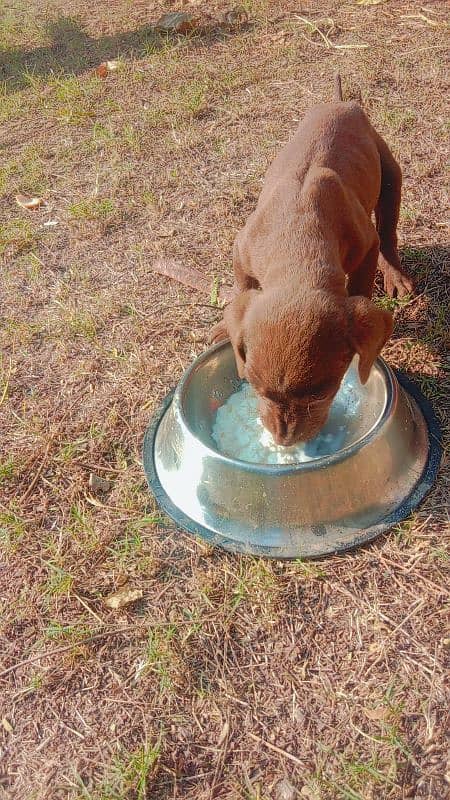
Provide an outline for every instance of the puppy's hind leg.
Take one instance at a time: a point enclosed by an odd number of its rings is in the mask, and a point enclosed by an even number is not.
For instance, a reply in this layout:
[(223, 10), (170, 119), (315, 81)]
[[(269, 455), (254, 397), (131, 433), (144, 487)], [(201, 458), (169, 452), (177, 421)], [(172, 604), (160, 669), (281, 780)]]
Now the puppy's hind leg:
[(379, 267), (383, 274), (385, 292), (392, 297), (397, 296), (401, 297), (413, 292), (414, 287), (412, 281), (400, 264), (397, 246), (397, 228), (401, 198), (401, 187), (402, 177), (400, 168), (383, 139), (377, 135), (377, 144), (380, 156), (382, 173), (380, 194), (375, 211), (377, 232), (380, 238), (380, 252)]

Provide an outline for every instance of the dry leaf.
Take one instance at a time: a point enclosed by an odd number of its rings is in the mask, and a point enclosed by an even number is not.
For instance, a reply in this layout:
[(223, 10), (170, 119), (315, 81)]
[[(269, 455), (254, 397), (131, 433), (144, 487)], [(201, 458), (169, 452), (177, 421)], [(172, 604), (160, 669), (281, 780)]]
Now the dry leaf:
[(239, 28), (248, 23), (249, 16), (247, 12), (243, 6), (236, 6), (231, 10), (227, 12), (224, 16), (224, 24), (231, 30), (235, 30)]
[(13, 732), (13, 727), (9, 721), (6, 717), (2, 717), (2, 725), (6, 732), (10, 734), (14, 733)]
[(113, 482), (111, 481), (96, 475), (95, 473), (90, 473), (89, 478), (89, 487), (95, 492), (100, 494), (108, 492), (113, 487)]
[(357, 5), (367, 6), (371, 6), (381, 4), (387, 1), (385, 0), (356, 0)]
[(143, 597), (143, 591), (139, 589), (130, 589), (124, 588), (110, 595), (104, 599), (105, 604), (110, 608), (116, 610), (124, 607)]
[(103, 78), (107, 77), (108, 73), (108, 69), (107, 64), (106, 62), (102, 62), (96, 69), (95, 72), (97, 76), (103, 79)]
[(286, 778), (282, 778), (277, 784), (275, 790), (275, 800), (294, 800), (297, 796), (297, 792), (295, 788), (291, 782)]
[(384, 721), (389, 717), (390, 713), (389, 709), (385, 706), (379, 706), (373, 709), (369, 708), (363, 708), (364, 712), (368, 719), (375, 721)]
[(101, 63), (95, 70), (96, 75), (101, 78), (105, 78), (110, 73), (118, 71), (121, 65), (121, 61), (117, 60), (111, 60)]
[(228, 721), (225, 721), (220, 734), (217, 745), (219, 747), (224, 743), (228, 736), (229, 732), (229, 725)]
[(171, 12), (163, 15), (158, 21), (155, 26), (157, 30), (168, 33), (185, 34), (201, 27), (202, 27), (200, 19), (197, 15), (192, 14), (188, 12)]
[(40, 206), (45, 205), (45, 200), (41, 197), (31, 197), (19, 194), (14, 197), (19, 206), (27, 210), (31, 210), (32, 211), (37, 210)]

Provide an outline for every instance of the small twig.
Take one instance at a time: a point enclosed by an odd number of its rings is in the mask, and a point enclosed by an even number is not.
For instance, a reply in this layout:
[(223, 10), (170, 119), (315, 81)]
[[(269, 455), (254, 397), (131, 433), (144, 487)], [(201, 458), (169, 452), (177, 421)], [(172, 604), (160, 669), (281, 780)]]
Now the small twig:
[(48, 443), (42, 460), (32, 480), (24, 494), (19, 498), (19, 504), (21, 504), (25, 501), (32, 491), (38, 480), (46, 463), (48, 454), (53, 440), (52, 438)]
[(81, 598), (78, 594), (73, 592), (72, 594), (89, 613), (101, 624), (104, 625), (106, 624), (104, 620)]
[[(40, 653), (18, 662), (15, 664), (0, 672), (0, 678), (1, 678), (21, 667), (40, 660), (43, 658), (48, 658), (66, 651), (73, 649), (75, 643), (72, 642), (71, 644), (60, 647), (46, 653)], [(108, 630), (94, 634), (77, 641), (75, 645), (82, 645), (98, 639), (112, 635), (116, 635), (139, 628), (144, 627), (141, 625), (131, 625), (123, 628)]]
[[(344, 44), (335, 44), (321, 31), (319, 27), (305, 17), (298, 15), (294, 15), (294, 18), (301, 21), (312, 29), (312, 32), (317, 32), (324, 42), (326, 48), (331, 49), (345, 50), (348, 49), (365, 49), (369, 47), (368, 43)], [(311, 44), (318, 46), (320, 45), (302, 34), (303, 37)]]
[(298, 758), (287, 751), (282, 749), (275, 745), (250, 732), (248, 735), (254, 740), (263, 745), (267, 748), (283, 756), (304, 769), (304, 763)]
[[(1, 672), (0, 677), (1, 678), (21, 667), (40, 660), (44, 658), (49, 658), (72, 649), (76, 646), (87, 644), (92, 641), (106, 637), (120, 634), (139, 629), (143, 632), (147, 632), (152, 628), (161, 628), (174, 624), (165, 620), (164, 622), (154, 622), (145, 625), (137, 624), (126, 626), (122, 628), (107, 630), (95, 633), (70, 644), (55, 649), (49, 652), (37, 654), (14, 664)], [(176, 626), (192, 624), (189, 619), (176, 621)]]
[(9, 364), (9, 369), (7, 377), (5, 378), (4, 387), (0, 397), (0, 406), (2, 405), (7, 395), (8, 390), (9, 386), (9, 383), (12, 371), (12, 361), (10, 357)]

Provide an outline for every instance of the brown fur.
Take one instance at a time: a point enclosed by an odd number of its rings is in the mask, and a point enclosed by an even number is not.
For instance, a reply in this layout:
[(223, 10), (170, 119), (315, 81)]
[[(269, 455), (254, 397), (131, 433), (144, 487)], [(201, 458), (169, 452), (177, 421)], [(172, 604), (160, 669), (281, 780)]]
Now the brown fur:
[[(307, 114), (291, 141), (285, 146), (269, 168), (256, 209), (235, 239), (233, 262), (238, 295), (225, 310), (223, 321), (212, 331), (213, 342), (229, 336), (233, 346), (239, 375), (248, 379), (260, 397), (260, 416), (278, 443), (286, 445), (314, 437), (326, 421), (332, 401), (354, 354), (358, 352), (360, 381), (367, 381), (372, 364), (393, 330), (392, 316), (370, 302), (378, 260), (387, 293), (403, 295), (412, 290), (412, 283), (400, 267), (396, 234), (401, 192), (401, 170), (381, 137), (377, 134), (357, 102), (336, 102), (318, 105)], [(376, 228), (370, 219), (375, 210)], [(339, 96), (339, 80), (334, 91)]]

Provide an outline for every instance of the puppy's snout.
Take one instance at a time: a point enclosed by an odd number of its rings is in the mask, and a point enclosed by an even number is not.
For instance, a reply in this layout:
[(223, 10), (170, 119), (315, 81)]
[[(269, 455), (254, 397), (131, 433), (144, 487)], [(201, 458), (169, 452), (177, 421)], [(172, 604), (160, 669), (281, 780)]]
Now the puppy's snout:
[(280, 442), (288, 437), (288, 423), (284, 417), (278, 417), (276, 420), (276, 430), (275, 428), (276, 439), (281, 441)]

